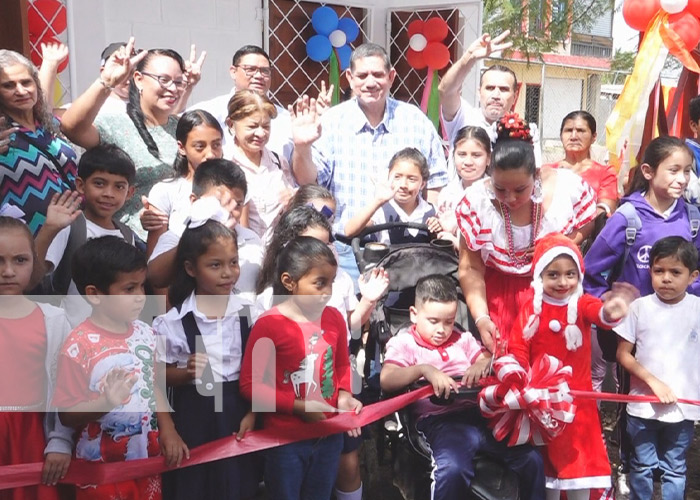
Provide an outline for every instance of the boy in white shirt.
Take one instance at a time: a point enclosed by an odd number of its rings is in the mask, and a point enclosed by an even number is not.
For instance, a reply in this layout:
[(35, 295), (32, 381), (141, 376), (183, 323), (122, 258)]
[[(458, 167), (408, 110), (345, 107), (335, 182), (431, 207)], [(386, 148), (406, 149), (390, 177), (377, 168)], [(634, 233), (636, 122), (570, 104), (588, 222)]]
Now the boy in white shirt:
[[(205, 220), (213, 216), (214, 212), (222, 207), (231, 214), (227, 225), (236, 230), (240, 268), (240, 276), (236, 284), (236, 288), (241, 297), (252, 302), (255, 302), (255, 286), (262, 261), (263, 250), (260, 238), (251, 230), (240, 225), (241, 212), (246, 202), (247, 186), (245, 174), (237, 164), (228, 160), (214, 159), (203, 162), (196, 170), (193, 177), (191, 198), (193, 211), (197, 211), (197, 218)], [(178, 242), (186, 224), (179, 231), (169, 230), (160, 237), (148, 261), (148, 275), (150, 283), (155, 287), (163, 288), (170, 284), (175, 274), (175, 260)], [(215, 198), (219, 203), (210, 203)], [(213, 213), (203, 213), (208, 211)]]
[(680, 237), (673, 236), (660, 239), (652, 247), (649, 259), (652, 284), (655, 293), (635, 300), (625, 321), (614, 330), (620, 336), (617, 352), (617, 360), (631, 375), (630, 395), (656, 396), (661, 403), (636, 402), (627, 404), (627, 430), (633, 449), (630, 465), (629, 483), (632, 499), (653, 498), (653, 471), (657, 468), (661, 469), (662, 493), (664, 500), (680, 500), (684, 499), (686, 464), (685, 456), (693, 438), (694, 421), (700, 420), (700, 407), (676, 402), (680, 398), (700, 400), (700, 297), (687, 294), (686, 289), (698, 276), (697, 264), (698, 252), (693, 244)]
[(50, 274), (45, 281), (45, 291), (61, 297), (61, 306), (67, 313), (71, 326), (75, 327), (90, 315), (91, 307), (80, 295), (71, 278), (74, 252), (89, 240), (104, 236), (114, 236), (122, 238), (130, 244), (136, 246), (136, 236), (130, 228), (116, 219), (115, 215), (123, 206), (128, 198), (133, 195), (136, 169), (132, 160), (123, 150), (113, 144), (100, 144), (84, 153), (80, 159), (74, 192), (66, 192), (54, 196), (47, 210), (47, 218), (36, 238), (38, 259)]

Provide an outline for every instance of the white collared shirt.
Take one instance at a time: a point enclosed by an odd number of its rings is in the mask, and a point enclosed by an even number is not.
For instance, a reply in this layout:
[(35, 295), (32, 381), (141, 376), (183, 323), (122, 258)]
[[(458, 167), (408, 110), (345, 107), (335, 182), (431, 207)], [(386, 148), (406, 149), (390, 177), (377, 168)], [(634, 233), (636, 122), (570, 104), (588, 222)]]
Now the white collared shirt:
[[(201, 338), (213, 372), (215, 382), (225, 382), (238, 380), (243, 354), (239, 316), (248, 302), (233, 294), (229, 295), (229, 300), (224, 318), (208, 318), (197, 309), (196, 296), (194, 291), (183, 303), (180, 309), (172, 308), (165, 314), (153, 319), (153, 329), (157, 335), (165, 337), (165, 342), (159, 338), (158, 347), (158, 354), (160, 359), (166, 363), (175, 364), (179, 368), (186, 368), (188, 359), (191, 354), (182, 322), (182, 318), (191, 311), (194, 315), (195, 321), (201, 333)], [(252, 324), (252, 318), (248, 318), (249, 324)]]
[[(434, 206), (419, 196), (417, 206), (409, 216), (393, 199), (388, 202), (397, 213), (401, 222), (405, 222), (424, 223), (425, 215), (432, 210), (434, 213)], [(387, 222), (384, 211), (381, 207), (374, 214), (371, 219), (373, 225), (383, 224)], [(390, 238), (389, 231), (380, 231), (378, 234), (378, 241), (387, 245), (391, 243)], [(406, 230), (412, 237), (416, 237), (419, 233), (419, 229), (407, 228)]]
[[(263, 250), (260, 238), (251, 230), (238, 224), (234, 228), (237, 234), (238, 254), (239, 259), (240, 275), (235, 285), (235, 289), (242, 299), (252, 302), (255, 302), (255, 286), (262, 262)], [(149, 263), (164, 253), (177, 247), (181, 236), (170, 229), (161, 235), (149, 259)]]

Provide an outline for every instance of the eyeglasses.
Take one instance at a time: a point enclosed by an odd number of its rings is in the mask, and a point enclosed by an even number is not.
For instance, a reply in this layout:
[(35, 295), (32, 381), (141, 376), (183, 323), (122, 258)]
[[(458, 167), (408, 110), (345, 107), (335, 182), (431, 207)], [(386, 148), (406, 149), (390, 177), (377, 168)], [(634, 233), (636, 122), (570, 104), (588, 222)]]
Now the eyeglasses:
[(334, 221), (335, 214), (333, 209), (324, 204), (320, 209), (316, 207), (313, 203), (307, 203), (306, 206), (311, 207), (322, 215), (331, 223)]
[(166, 75), (158, 75), (150, 73), (144, 72), (140, 73), (144, 75), (152, 78), (156, 80), (162, 88), (166, 89), (173, 85), (179, 90), (183, 90), (187, 88), (188, 82), (182, 79), (178, 80), (173, 80), (170, 76)]
[(241, 68), (246, 76), (247, 77), (253, 77), (256, 73), (260, 73), (262, 77), (267, 78), (271, 77), (271, 67), (263, 67), (248, 65), (242, 65), (237, 67)]

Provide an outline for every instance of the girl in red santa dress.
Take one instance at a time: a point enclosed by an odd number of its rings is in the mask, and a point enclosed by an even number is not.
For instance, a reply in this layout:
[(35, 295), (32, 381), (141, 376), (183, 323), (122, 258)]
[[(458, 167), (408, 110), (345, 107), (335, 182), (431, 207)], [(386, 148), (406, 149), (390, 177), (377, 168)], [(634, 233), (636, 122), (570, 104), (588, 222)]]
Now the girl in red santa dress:
[[(636, 288), (619, 282), (603, 300), (583, 293), (582, 282), (584, 267), (582, 255), (571, 239), (559, 234), (550, 234), (536, 244), (533, 257), (533, 279), (529, 295), (520, 312), (511, 332), (509, 351), (526, 369), (544, 355), (554, 356), (573, 369), (569, 387), (574, 390), (591, 391), (591, 323), (608, 329), (616, 324), (626, 315), (629, 304), (636, 296)], [(576, 414), (573, 422), (543, 448), (547, 493), (547, 500), (560, 499), (560, 490), (566, 490), (568, 500), (589, 500), (591, 488), (609, 489), (611, 471), (602, 435), (601, 425), (595, 400), (574, 399)]]

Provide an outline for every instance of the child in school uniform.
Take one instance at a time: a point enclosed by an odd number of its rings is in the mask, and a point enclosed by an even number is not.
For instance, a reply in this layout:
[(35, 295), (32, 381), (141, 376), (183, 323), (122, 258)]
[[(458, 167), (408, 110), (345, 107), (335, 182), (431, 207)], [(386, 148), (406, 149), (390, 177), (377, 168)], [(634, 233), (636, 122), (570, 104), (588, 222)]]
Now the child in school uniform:
[(693, 243), (679, 236), (669, 236), (659, 240), (653, 245), (649, 255), (651, 282), (654, 292), (633, 302), (627, 319), (614, 329), (619, 337), (617, 360), (631, 375), (630, 395), (656, 396), (661, 403), (635, 402), (626, 404), (627, 420), (627, 431), (632, 447), (629, 478), (632, 500), (652, 498), (654, 469), (660, 469), (663, 500), (683, 500), (686, 477), (686, 454), (693, 440), (694, 422), (700, 419), (699, 406), (678, 403), (679, 398), (700, 400), (700, 298), (687, 292), (688, 287), (698, 278), (698, 251)]
[[(353, 237), (369, 226), (393, 222), (412, 222), (424, 224), (436, 214), (434, 207), (424, 199), (422, 194), (430, 174), (427, 161), (420, 151), (414, 148), (404, 148), (396, 153), (390, 160), (388, 172), (388, 180), (378, 183), (374, 202), (360, 211), (357, 215), (349, 219), (343, 231), (347, 237)], [(374, 238), (369, 238), (387, 244), (395, 244), (430, 241), (430, 235), (415, 229), (400, 227), (386, 231), (382, 231)]]
[[(238, 382), (243, 354), (252, 323), (250, 304), (233, 292), (240, 272), (235, 232), (214, 219), (191, 219), (178, 244), (176, 258), (177, 274), (169, 289), (170, 311), (154, 320), (153, 329), (165, 339), (164, 359), (168, 386), (172, 387), (173, 421), (178, 432), (190, 448), (236, 433), (239, 440), (255, 425), (255, 416), (250, 410), (250, 404), (240, 396)], [(250, 498), (255, 494), (258, 482), (254, 457), (248, 455), (204, 464), (170, 472), (164, 476), (165, 499), (236, 500)], [(229, 215), (224, 214), (224, 223)]]

